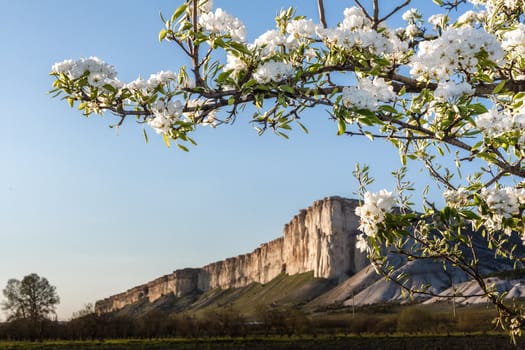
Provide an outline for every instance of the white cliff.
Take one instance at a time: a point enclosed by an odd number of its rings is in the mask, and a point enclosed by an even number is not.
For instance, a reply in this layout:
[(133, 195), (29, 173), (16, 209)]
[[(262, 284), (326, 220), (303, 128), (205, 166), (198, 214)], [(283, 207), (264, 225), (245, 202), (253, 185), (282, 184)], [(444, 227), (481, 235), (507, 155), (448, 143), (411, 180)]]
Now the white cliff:
[(251, 283), (267, 283), (283, 272), (290, 275), (313, 271), (316, 278), (334, 279), (340, 281), (364, 268), (368, 263), (366, 256), (355, 248), (358, 220), (354, 212), (358, 201), (338, 197), (328, 197), (324, 199), (314, 202), (312, 206), (301, 211), (284, 227), (283, 236), (262, 245), (250, 253), (209, 264), (201, 268), (177, 270), (170, 274), (97, 302), (95, 307), (98, 312), (114, 311), (146, 298), (151, 302), (169, 294), (181, 296), (217, 288), (225, 289), (245, 286)]

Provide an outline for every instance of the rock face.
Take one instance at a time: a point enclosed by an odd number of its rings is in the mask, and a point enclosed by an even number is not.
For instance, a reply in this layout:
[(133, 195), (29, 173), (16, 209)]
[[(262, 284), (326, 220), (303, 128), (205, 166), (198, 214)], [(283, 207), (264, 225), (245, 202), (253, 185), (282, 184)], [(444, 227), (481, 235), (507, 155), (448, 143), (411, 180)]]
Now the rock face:
[(328, 197), (313, 203), (311, 207), (300, 211), (284, 228), (283, 236), (262, 245), (250, 253), (209, 264), (201, 268), (176, 270), (172, 273), (97, 302), (95, 308), (98, 313), (115, 311), (146, 298), (151, 302), (171, 293), (180, 297), (196, 292), (202, 292), (217, 288), (225, 289), (245, 286), (253, 282), (267, 283), (283, 272), (290, 275), (313, 271), (316, 278), (334, 279), (340, 281), (354, 274), (369, 264), (366, 256), (355, 248), (358, 220), (354, 212), (358, 201), (337, 197)]

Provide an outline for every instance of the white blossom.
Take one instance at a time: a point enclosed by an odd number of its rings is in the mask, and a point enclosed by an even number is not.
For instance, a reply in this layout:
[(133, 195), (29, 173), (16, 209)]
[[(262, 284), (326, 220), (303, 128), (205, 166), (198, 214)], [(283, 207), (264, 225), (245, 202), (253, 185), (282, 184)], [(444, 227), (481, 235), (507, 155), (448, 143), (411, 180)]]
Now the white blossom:
[(224, 35), (230, 35), (233, 40), (241, 42), (245, 42), (246, 33), (246, 29), (244, 25), (241, 20), (229, 14), (220, 8), (217, 8), (215, 12), (203, 13), (199, 19), (199, 23), (204, 29), (213, 33)]
[(180, 100), (172, 100), (168, 101), (162, 100), (158, 100), (152, 104), (151, 109), (154, 115), (154, 117), (147, 120), (148, 125), (154, 129), (157, 133), (162, 134), (168, 134), (174, 123), (179, 120), (182, 113), (184, 107)]
[(269, 61), (259, 66), (253, 75), (254, 78), (258, 83), (263, 84), (271, 82), (279, 82), (283, 80), (288, 78), (293, 75), (295, 70), (293, 66), (287, 63), (275, 61)]
[(438, 100), (445, 100), (454, 99), (460, 97), (464, 95), (470, 95), (474, 93), (474, 90), (470, 84), (466, 82), (457, 83), (453, 81), (440, 81), (434, 93), (434, 97)]
[(293, 20), (288, 23), (286, 27), (286, 32), (293, 36), (298, 37), (302, 37), (311, 38), (316, 35), (317, 25), (313, 23), (312, 19), (299, 19), (297, 20)]
[(414, 38), (416, 36), (421, 33), (421, 31), (419, 27), (417, 25), (413, 24), (409, 24), (405, 29), (405, 31), (406, 35), (410, 38)]
[(503, 219), (507, 219), (519, 214), (520, 205), (525, 204), (525, 190), (511, 187), (504, 187), (502, 188), (482, 188), (481, 192), (481, 196), (490, 210), (489, 214), (483, 216), (485, 226), (490, 230), (494, 231), (503, 230), (506, 234), (511, 235), (512, 229), (503, 225)]
[(247, 65), (246, 64), (243, 60), (238, 57), (234, 55), (228, 54), (226, 58), (227, 59), (227, 63), (224, 67), (224, 71), (232, 70), (235, 74), (241, 71), (243, 71), (247, 69)]
[(495, 36), (481, 29), (477, 29), (470, 27), (464, 27), (458, 28), (448, 27), (438, 39), (421, 42), (417, 54), (412, 58), (410, 75), (418, 79), (450, 80), (450, 78), (459, 71), (460, 67), (468, 73), (476, 73), (478, 61), (475, 56), (482, 51), (488, 53), (488, 58), (494, 62), (501, 62), (504, 55), (503, 49)]
[(281, 34), (279, 30), (269, 30), (264, 33), (257, 38), (252, 45), (249, 46), (251, 49), (256, 48), (260, 50), (261, 57), (264, 58), (272, 54), (276, 53), (276, 51), (286, 43), (286, 35)]
[(479, 21), (480, 19), (480, 13), (470, 10), (464, 13), (457, 19), (457, 23), (459, 24), (466, 25), (472, 25)]
[(359, 251), (363, 253), (368, 252), (370, 251), (370, 247), (368, 243), (368, 241), (364, 234), (358, 234), (356, 237), (356, 247)]
[(384, 221), (386, 214), (392, 211), (395, 203), (392, 193), (382, 189), (379, 193), (373, 193), (369, 192), (365, 193), (363, 205), (356, 207), (355, 212), (360, 219), (360, 223), (359, 230), (363, 232), (367, 236), (373, 237), (377, 234), (379, 225)]
[(154, 89), (160, 85), (165, 84), (171, 81), (176, 81), (177, 76), (175, 72), (169, 71), (162, 71), (157, 73), (151, 74), (147, 82), (147, 84), (150, 89)]
[(416, 8), (412, 8), (403, 13), (402, 18), (405, 21), (412, 23), (414, 23), (422, 17), (420, 12)]
[(434, 14), (428, 18), (428, 23), (432, 25), (436, 28), (443, 28), (446, 23), (446, 17), (448, 17), (444, 14)]
[(81, 58), (77, 60), (67, 60), (53, 64), (51, 71), (52, 74), (63, 74), (68, 78), (74, 80), (78, 79), (87, 74), (87, 77), (89, 85), (99, 88), (106, 84), (116, 87), (122, 85), (122, 83), (116, 79), (117, 73), (114, 67), (106, 63), (99, 58), (94, 56), (87, 58)]
[(343, 88), (342, 95), (342, 103), (346, 108), (367, 109), (373, 111), (377, 111), (381, 102), (385, 102), (393, 100), (396, 96), (391, 85), (388, 85), (384, 79), (375, 77), (373, 80), (366, 78), (360, 80), (357, 86), (347, 87)]
[(493, 138), (506, 135), (518, 137), (517, 142), (521, 147), (525, 146), (525, 139), (523, 136), (525, 133), (525, 109), (517, 112), (513, 114), (507, 110), (500, 111), (492, 109), (485, 113), (478, 115), (475, 121), (476, 125), (486, 137)]
[(525, 26), (522, 22), (517, 25), (517, 28), (511, 31), (507, 32), (503, 35), (502, 47), (512, 56), (517, 57), (521, 57), (525, 56)]
[(341, 25), (341, 29), (346, 30), (351, 30), (349, 31), (360, 29), (364, 27), (370, 27), (372, 23), (366, 16), (364, 12), (360, 8), (356, 7), (352, 7), (344, 9), (344, 19)]
[(464, 187), (460, 187), (456, 190), (450, 189), (445, 191), (443, 194), (448, 206), (455, 208), (461, 208), (467, 204), (468, 203), (468, 199), (469, 193)]

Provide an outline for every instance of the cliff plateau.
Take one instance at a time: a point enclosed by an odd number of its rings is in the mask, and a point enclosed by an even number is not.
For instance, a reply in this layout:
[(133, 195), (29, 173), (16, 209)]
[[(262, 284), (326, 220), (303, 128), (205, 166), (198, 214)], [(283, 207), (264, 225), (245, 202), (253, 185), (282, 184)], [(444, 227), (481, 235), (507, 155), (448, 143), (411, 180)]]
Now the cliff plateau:
[(309, 208), (300, 211), (283, 229), (283, 236), (262, 245), (252, 252), (209, 264), (200, 268), (189, 268), (178, 270), (149, 282), (96, 302), (95, 309), (100, 313), (116, 311), (145, 299), (152, 303), (164, 296), (171, 295), (182, 297), (195, 293), (206, 292), (217, 288), (224, 289), (244, 287), (254, 282), (264, 284), (283, 274), (293, 275), (312, 271), (315, 278), (334, 280), (340, 282), (353, 275), (369, 264), (366, 256), (355, 248), (358, 220), (354, 212), (358, 201), (335, 196), (314, 202)]

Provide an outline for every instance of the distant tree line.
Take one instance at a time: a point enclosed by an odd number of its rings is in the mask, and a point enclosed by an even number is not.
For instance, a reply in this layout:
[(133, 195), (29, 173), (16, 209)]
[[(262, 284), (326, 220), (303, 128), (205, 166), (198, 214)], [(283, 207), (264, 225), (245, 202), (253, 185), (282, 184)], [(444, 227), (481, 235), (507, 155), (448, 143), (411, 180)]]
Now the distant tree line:
[(3, 309), (8, 312), (8, 321), (0, 324), (0, 340), (32, 340), (55, 339), (80, 340), (97, 340), (123, 338), (142, 338), (147, 339), (180, 337), (189, 338), (265, 336), (292, 336), (338, 334), (359, 334), (366, 333), (387, 334), (396, 332), (411, 333), (441, 334), (455, 331), (472, 332), (489, 331), (495, 329), (491, 321), (497, 314), (486, 310), (463, 310), (457, 317), (438, 312), (430, 313), (428, 307), (424, 308), (416, 305), (400, 307), (396, 311), (392, 305), (375, 306), (355, 312), (344, 312), (334, 313), (327, 309), (308, 315), (297, 307), (289, 306), (260, 304), (254, 306), (253, 314), (248, 318), (231, 304), (195, 313), (170, 313), (154, 310), (137, 315), (121, 311), (113, 313), (96, 313), (92, 304), (88, 304), (68, 321), (58, 321), (54, 308), (60, 301), (55, 287), (50, 284), (48, 280), (33, 273), (20, 280), (10, 278), (3, 292), (5, 300), (2, 304)]
[[(406, 334), (445, 334), (455, 332), (484, 332), (495, 330), (492, 321), (496, 314), (477, 310), (464, 310), (454, 319), (451, 314), (435, 314), (417, 306), (408, 306), (395, 313), (382, 312), (378, 313), (361, 311), (355, 315), (350, 312), (339, 314), (322, 314), (318, 316), (307, 315), (302, 311), (289, 307), (260, 306), (253, 317), (247, 318), (233, 308), (228, 306), (205, 312), (198, 315), (188, 313), (168, 314), (157, 310), (148, 312), (140, 316), (127, 315), (122, 313), (106, 314), (96, 314), (93, 310), (92, 305), (88, 305), (85, 309), (75, 314), (73, 318), (67, 322), (46, 319), (40, 323), (39, 331), (40, 339), (97, 340), (125, 338), (141, 338), (145, 339), (178, 337), (187, 338), (266, 336), (314, 336), (344, 334), (392, 334), (400, 332)], [(34, 326), (28, 319), (17, 319), (0, 325), (0, 340), (34, 340)]]

